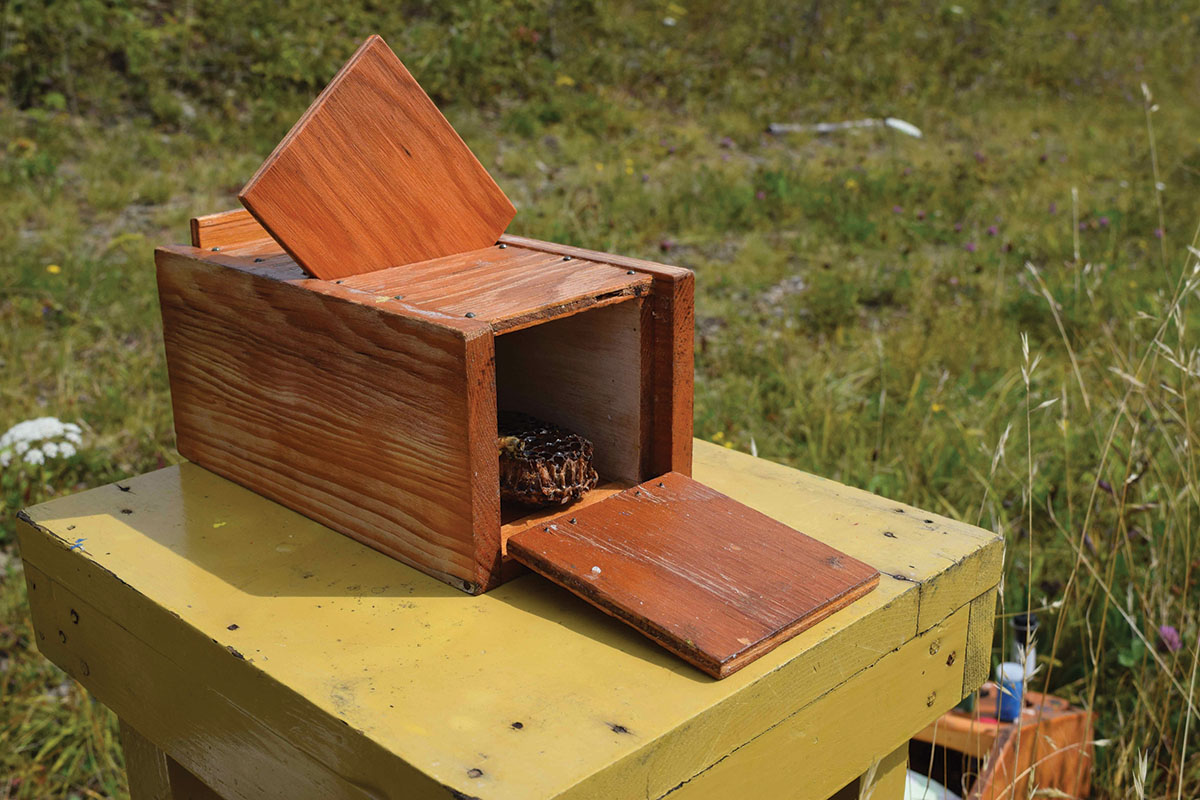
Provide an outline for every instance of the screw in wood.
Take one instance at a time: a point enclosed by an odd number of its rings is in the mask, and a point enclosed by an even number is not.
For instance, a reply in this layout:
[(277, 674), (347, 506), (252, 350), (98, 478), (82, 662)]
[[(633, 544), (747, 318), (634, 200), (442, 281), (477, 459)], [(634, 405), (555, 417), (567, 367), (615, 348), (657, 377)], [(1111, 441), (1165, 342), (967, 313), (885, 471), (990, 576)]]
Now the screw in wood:
[(398, 300), (403, 300), (405, 296), (401, 295), (397, 295), (393, 297), (393, 299)]
[(214, 252), (216, 252), (220, 250), (220, 247), (213, 247), (210, 249)]
[(498, 243), (498, 248), (501, 249), (506, 249), (507, 245), (503, 243)]
[(260, 257), (256, 257), (254, 260), (255, 263), (260, 263), (266, 260)]
[(464, 315), (468, 318), (475, 318), (475, 315), (476, 316), (474, 312), (468, 312)]
[(564, 256), (563, 256), (562, 260), (565, 261), (571, 261), (573, 257), (568, 255)]
[(635, 270), (631, 270), (628, 270), (626, 274), (629, 275), (633, 275), (635, 274)]

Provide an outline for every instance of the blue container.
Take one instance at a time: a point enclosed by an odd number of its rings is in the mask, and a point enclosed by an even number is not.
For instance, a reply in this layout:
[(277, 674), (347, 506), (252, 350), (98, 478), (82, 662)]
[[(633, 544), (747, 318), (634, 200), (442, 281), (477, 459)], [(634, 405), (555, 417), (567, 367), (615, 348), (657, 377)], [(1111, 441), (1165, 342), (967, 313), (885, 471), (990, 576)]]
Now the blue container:
[(1004, 722), (1013, 722), (1019, 718), (1023, 704), (1024, 665), (1014, 662), (1003, 662), (996, 667), (996, 681), (999, 692), (997, 712), (997, 718)]

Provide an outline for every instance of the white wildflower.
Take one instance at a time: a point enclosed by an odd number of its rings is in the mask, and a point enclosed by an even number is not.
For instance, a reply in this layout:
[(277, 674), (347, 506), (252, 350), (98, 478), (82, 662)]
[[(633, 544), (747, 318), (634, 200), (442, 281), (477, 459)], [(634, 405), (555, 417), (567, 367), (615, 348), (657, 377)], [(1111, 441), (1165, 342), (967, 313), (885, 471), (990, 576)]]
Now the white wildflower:
[(45, 464), (47, 459), (68, 458), (77, 453), (77, 448), (83, 444), (82, 429), (77, 423), (65, 423), (54, 417), (40, 417), (15, 424), (0, 437), (0, 467), (8, 467), (16, 457), (22, 457), (25, 462), (32, 465)]

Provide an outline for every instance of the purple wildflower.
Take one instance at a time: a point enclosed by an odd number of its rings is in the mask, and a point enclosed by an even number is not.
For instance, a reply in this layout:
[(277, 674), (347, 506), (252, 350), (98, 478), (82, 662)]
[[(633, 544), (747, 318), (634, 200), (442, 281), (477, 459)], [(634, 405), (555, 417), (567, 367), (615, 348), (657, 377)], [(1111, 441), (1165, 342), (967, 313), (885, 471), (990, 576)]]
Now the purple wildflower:
[(919, 220), (924, 220), (926, 216), (925, 210), (918, 209), (916, 213), (916, 218)]
[(762, 190), (758, 190), (756, 193), (756, 199), (760, 201), (766, 199), (766, 193)]
[(676, 246), (674, 241), (668, 238), (662, 239), (659, 244), (659, 247), (662, 252), (668, 252)]
[(1099, 226), (1102, 228), (1107, 228), (1110, 223), (1110, 219), (1106, 216), (1101, 216), (1098, 220)]
[(1055, 215), (1057, 212), (1057, 206), (1056, 202), (1051, 202), (1048, 210), (1050, 215)]
[(729, 136), (725, 136), (721, 138), (719, 145), (723, 148), (732, 148), (735, 143), (733, 139)]
[(1087, 228), (1087, 223), (1085, 222), (1080, 222), (1077, 228), (1081, 231), (1085, 231)]
[(1164, 234), (1163, 228), (1155, 228), (1154, 234), (1157, 239), (1162, 239)]
[(642, 173), (641, 178), (642, 182), (644, 183), (649, 182), (651, 176), (647, 173)]
[(974, 241), (969, 241), (964, 245), (965, 251), (972, 253), (976, 252), (976, 245)]
[(996, 225), (992, 225), (987, 228), (987, 234), (990, 236), (996, 236), (998, 233), (998, 229)]
[(1161, 647), (1169, 652), (1178, 652), (1182, 647), (1181, 638), (1176, 628), (1170, 625), (1161, 625), (1158, 630), (1161, 642)]
[(980, 151), (975, 151), (974, 156), (975, 160), (979, 163), (983, 163), (987, 160), (985, 155)]
[(954, 230), (957, 234), (963, 230), (963, 224), (960, 222), (956, 222), (954, 226)]
[(892, 209), (894, 214), (903, 214), (903, 208), (899, 205), (894, 205)]
[(912, 174), (912, 167), (905, 167), (903, 171), (902, 170), (902, 175), (906, 177)]

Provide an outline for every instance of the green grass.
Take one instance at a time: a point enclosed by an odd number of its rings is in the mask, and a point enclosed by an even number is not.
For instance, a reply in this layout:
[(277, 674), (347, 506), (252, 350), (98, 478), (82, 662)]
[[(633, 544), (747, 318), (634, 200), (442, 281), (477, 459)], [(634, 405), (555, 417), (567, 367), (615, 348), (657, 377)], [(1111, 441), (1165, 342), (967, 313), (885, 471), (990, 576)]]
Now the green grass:
[[(151, 256), (154, 244), (185, 241), (189, 216), (236, 207), (235, 192), (363, 35), (383, 32), (520, 209), (513, 232), (681, 264), (697, 270), (696, 435), (1000, 531), (1008, 540), (1003, 613), (1045, 607), (1041, 683), (1097, 712), (1097, 794), (1130, 797), (1139, 754), (1148, 754), (1145, 797), (1200, 796), (1200, 717), (1185, 711), (1195, 689), (1200, 614), (1200, 482), (1196, 460), (1200, 390), (1195, 286), (1180, 289), (1196, 263), (1188, 251), (1200, 212), (1200, 109), (1195, 103), (1199, 15), (1186, 4), (811, 4), (791, 14), (763, 1), (730, 14), (725, 4), (494, 3), (381, 5), (233, 2), (53, 4), (46, 9), (10, 0), (0, 12), (0, 428), (47, 414), (85, 426), (85, 448), (65, 464), (1, 469), (0, 553), (12, 553), (0, 587), (0, 797), (120, 796), (122, 789), (112, 719), (33, 650), (18, 561), (11, 549), (15, 509), (175, 461)], [(883, 130), (769, 137), (768, 122), (811, 122), (897, 115), (925, 131), (921, 141)], [(1157, 631), (1162, 624), (1177, 628), (1184, 647), (1171, 653)], [(1148, 116), (1143, 81), (1160, 107)]]

